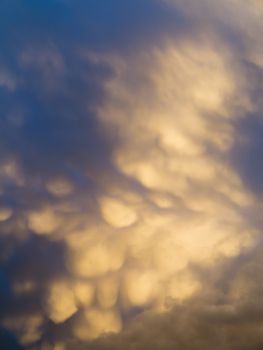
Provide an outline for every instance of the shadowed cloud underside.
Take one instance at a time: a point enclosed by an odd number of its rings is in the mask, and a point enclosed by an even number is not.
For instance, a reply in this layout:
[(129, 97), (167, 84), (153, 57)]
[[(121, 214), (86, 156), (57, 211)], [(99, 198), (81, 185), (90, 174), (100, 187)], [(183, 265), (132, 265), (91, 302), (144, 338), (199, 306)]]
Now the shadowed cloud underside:
[(146, 350), (189, 350), (257, 350), (263, 348), (262, 206), (263, 72), (263, 2), (254, 0), (224, 0), (220, 2), (204, 0), (80, 0), (34, 1), (2, 0), (0, 7), (0, 323), (0, 347), (5, 349), (46, 350)]

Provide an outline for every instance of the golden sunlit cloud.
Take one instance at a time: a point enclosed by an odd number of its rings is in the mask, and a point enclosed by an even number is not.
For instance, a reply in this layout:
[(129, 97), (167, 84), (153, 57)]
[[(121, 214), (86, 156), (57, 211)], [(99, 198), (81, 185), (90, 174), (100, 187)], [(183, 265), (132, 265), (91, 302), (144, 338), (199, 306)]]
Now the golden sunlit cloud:
[[(41, 312), (36, 313), (33, 307), (27, 316), (5, 317), (2, 324), (17, 336), (21, 344), (29, 346), (42, 339), (45, 322), (51, 324), (59, 336), (52, 343), (46, 342), (33, 349), (72, 350), (71, 340), (86, 344), (102, 344), (100, 348), (137, 350), (151, 348), (153, 332), (160, 341), (153, 349), (176, 349), (187, 348), (186, 338), (197, 340), (192, 349), (208, 349), (202, 342), (202, 326), (210, 331), (214, 340), (225, 334), (226, 344), (230, 338), (227, 323), (235, 322), (249, 304), (252, 296), (261, 299), (256, 280), (250, 281), (254, 271), (261, 273), (261, 258), (257, 250), (261, 240), (260, 223), (253, 221), (262, 208), (258, 194), (250, 190), (231, 158), (234, 145), (243, 137), (238, 126), (245, 117), (255, 111), (250, 81), (246, 80), (246, 64), (262, 66), (262, 50), (259, 37), (263, 27), (258, 18), (263, 8), (258, 1), (251, 1), (249, 6), (240, 0), (218, 3), (206, 1), (159, 0), (172, 9), (177, 8), (191, 21), (192, 27), (175, 36), (170, 33), (164, 34), (161, 43), (123, 53), (92, 49), (80, 50), (89, 64), (98, 67), (108, 67), (112, 74), (101, 83), (105, 96), (103, 102), (92, 107), (96, 120), (113, 145), (107, 154), (107, 163), (97, 149), (91, 156), (82, 143), (74, 139), (79, 148), (74, 156), (81, 164), (79, 173), (74, 167), (74, 161), (66, 161), (64, 175), (57, 175), (55, 170), (49, 168), (45, 179), (29, 183), (21, 165), (11, 158), (0, 164), (0, 190), (14, 191), (13, 186), (19, 188), (17, 196), (22, 196), (24, 187), (32, 187), (32, 195), (17, 203), (23, 214), (16, 216), (12, 206), (0, 203), (0, 222), (4, 224), (6, 232), (12, 232), (11, 221), (15, 218), (22, 228), (31, 232), (35, 241), (62, 256), (59, 273), (48, 253), (41, 249), (41, 258), (54, 267), (54, 276), (48, 278), (46, 272), (34, 267), (34, 262), (28, 262), (29, 275), (11, 283), (12, 292), (17, 298), (25, 296), (33, 299), (39, 288), (44, 288), (41, 297)], [(48, 52), (23, 54), (21, 63), (45, 70), (48, 91), (51, 95), (57, 88), (51, 84), (54, 70), (61, 80), (66, 68), (62, 58), (55, 48)], [(227, 19), (233, 12), (236, 5), (239, 16), (227, 27), (229, 31), (251, 39), (246, 45), (234, 46), (221, 28), (225, 21), (223, 14), (228, 9)], [(247, 10), (251, 31), (241, 23)], [(212, 335), (210, 318), (219, 330)], [(141, 341), (133, 340), (133, 334), (142, 334)], [(66, 122), (74, 129), (76, 124), (69, 117)], [(238, 334), (239, 324), (232, 327), (233, 334)], [(222, 343), (219, 348), (233, 350)], [(84, 152), (86, 163), (80, 158)], [(90, 167), (97, 162), (104, 165)], [(73, 95), (77, 102), (82, 97)], [(63, 326), (67, 334), (64, 341)], [(58, 132), (57, 139), (64, 138)], [(205, 13), (209, 18), (204, 22)]]

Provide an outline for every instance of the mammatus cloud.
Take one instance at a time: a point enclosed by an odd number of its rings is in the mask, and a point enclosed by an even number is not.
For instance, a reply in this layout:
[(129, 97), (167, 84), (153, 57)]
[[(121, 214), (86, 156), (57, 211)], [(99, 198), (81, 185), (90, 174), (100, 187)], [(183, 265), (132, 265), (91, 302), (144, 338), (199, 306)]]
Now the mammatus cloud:
[(0, 146), (0, 212), (1, 238), (0, 259), (1, 327), (0, 340), (7, 349), (65, 350), (72, 349), (230, 349), (260, 349), (263, 344), (261, 299), (262, 289), (262, 253), (261, 184), (262, 164), (260, 157), (262, 130), (262, 7), (260, 1), (182, 1), (178, 0), (90, 1), (60, 1), (38, 5), (31, 3), (22, 5), (16, 1), (0, 5), (5, 16), (1, 25), (5, 33), (0, 40), (3, 50), (0, 60), (1, 137)]

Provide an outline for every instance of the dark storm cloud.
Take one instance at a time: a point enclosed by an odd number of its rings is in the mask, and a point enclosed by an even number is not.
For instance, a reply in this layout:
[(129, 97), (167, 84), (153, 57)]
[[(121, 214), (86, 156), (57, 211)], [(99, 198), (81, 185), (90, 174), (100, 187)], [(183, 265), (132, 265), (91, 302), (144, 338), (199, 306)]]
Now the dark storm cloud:
[[(250, 202), (250, 190), (255, 194), (262, 191), (263, 164), (261, 159), (263, 127), (262, 122), (262, 68), (248, 55), (254, 50), (253, 33), (243, 28), (242, 20), (252, 26), (242, 2), (216, 4), (205, 1), (119, 0), (80, 0), (34, 1), (2, 0), (0, 4), (0, 304), (0, 348), (6, 350), (19, 349), (18, 341), (27, 349), (40, 350), (117, 349), (196, 349), (258, 350), (262, 348), (263, 312), (256, 301), (262, 302), (262, 280), (253, 276), (262, 276), (261, 244), (257, 248), (246, 241), (245, 230), (254, 244), (262, 241), (252, 230), (261, 231), (260, 208)], [(166, 293), (175, 293), (165, 301), (170, 311), (155, 314), (152, 310), (159, 301), (153, 291), (155, 287), (155, 269), (172, 275), (160, 278)], [(198, 263), (193, 263), (173, 237), (174, 229), (189, 246), (203, 240), (207, 243)], [(225, 159), (229, 161), (245, 184), (245, 191), (226, 166)], [(118, 335), (104, 335), (104, 332), (119, 332), (123, 326), (121, 319), (136, 319)], [(229, 154), (224, 149), (229, 129), (234, 141)], [(203, 267), (202, 255), (211, 254), (212, 266)], [(116, 148), (124, 159), (123, 170), (114, 157)], [(213, 179), (214, 163), (221, 163), (220, 176)], [(209, 141), (215, 147), (215, 155), (205, 149)], [(246, 94), (253, 106), (253, 111), (244, 104)], [(191, 133), (183, 134), (184, 117)], [(214, 246), (209, 244), (213, 234), (219, 236)], [(110, 94), (114, 95), (111, 109), (107, 109)], [(174, 128), (180, 131), (175, 135), (168, 133)], [(177, 146), (180, 152), (179, 163), (175, 151)], [(239, 18), (230, 17), (237, 11)], [(190, 191), (183, 192), (186, 183)], [(226, 237), (218, 235), (226, 230)]]
[(183, 22), (178, 16), (174, 17), (166, 6), (158, 1), (138, 1), (127, 3), (116, 1), (100, 1), (52, 2), (29, 2), (23, 3), (15, 1), (1, 3), (1, 57), (3, 74), (7, 75), (13, 85), (2, 86), (1, 97), (1, 153), (5, 156), (9, 153), (14, 153), (22, 164), (44, 173), (51, 168), (58, 170), (61, 166), (72, 165), (79, 166), (84, 159), (90, 158), (93, 164), (99, 158), (98, 162), (107, 162), (111, 146), (97, 124), (94, 112), (96, 106), (103, 103), (103, 82), (112, 76), (110, 68), (101, 64), (92, 63), (82, 54), (81, 50), (105, 50), (109, 52), (127, 50), (136, 50), (141, 45), (148, 45), (150, 41), (158, 42), (158, 36), (172, 26), (177, 27)]
[(245, 63), (245, 68), (247, 80), (249, 81), (249, 91), (252, 102), (252, 111), (244, 116), (237, 124), (237, 126), (239, 137), (238, 137), (231, 153), (231, 160), (238, 170), (246, 186), (256, 193), (262, 193), (263, 187), (262, 179), (263, 173), (262, 151), (263, 147), (263, 91), (262, 87), (263, 81), (263, 69), (259, 65), (250, 63)]
[(3, 329), (0, 329), (0, 343), (3, 348), (3, 349), (14, 350), (22, 350), (22, 347), (19, 346), (16, 341), (15, 337), (10, 333)]
[[(0, 153), (2, 162), (13, 157), (24, 170), (27, 181), (33, 183), (32, 176), (44, 179), (55, 174), (66, 174), (75, 179), (75, 175), (87, 168), (110, 168), (110, 155), (114, 142), (99, 125), (96, 116), (96, 107), (103, 105), (104, 97), (103, 83), (112, 77), (114, 73), (107, 64), (91, 62), (83, 52), (101, 50), (109, 52), (120, 52), (137, 49), (141, 46), (159, 42), (157, 38), (171, 27), (176, 29), (182, 25), (183, 20), (166, 6), (158, 1), (134, 1), (129, 3), (110, 1), (82, 1), (72, 2), (56, 1), (37, 2), (3, 1), (0, 5), (1, 21), (0, 90), (1, 113), (0, 124)], [(19, 194), (6, 183), (6, 195), (12, 191), (15, 202)], [(30, 198), (30, 202), (35, 206), (35, 201)]]
[[(19, 337), (26, 328), (31, 335), (31, 326), (24, 323), (33, 315), (42, 313), (42, 298), (50, 281), (68, 274), (65, 266), (63, 244), (59, 242), (51, 242), (47, 239), (35, 237), (26, 224), (26, 213), (30, 210), (55, 203), (57, 198), (47, 193), (43, 183), (54, 176), (65, 176), (75, 183), (76, 190), (75, 197), (91, 196), (95, 189), (96, 180), (87, 179), (86, 173), (114, 172), (110, 155), (115, 142), (99, 124), (96, 118), (96, 107), (103, 105), (105, 95), (103, 84), (115, 74), (107, 64), (93, 62), (87, 57), (86, 52), (126, 53), (138, 50), (146, 45), (158, 44), (160, 37), (171, 29), (175, 31), (183, 25), (184, 20), (164, 4), (158, 1), (136, 0), (129, 3), (117, 0), (109, 1), (21, 1), (0, 1), (0, 16), (0, 159), (2, 166), (1, 185), (2, 189), (0, 197), (1, 205), (12, 210), (12, 218), (1, 223), (1, 318), (11, 318), (11, 327)], [(16, 349), (16, 342), (7, 332), (2, 331), (0, 341), (5, 350)], [(31, 288), (20, 291), (19, 285), (32, 282), (37, 284)], [(13, 161), (16, 165), (10, 176), (9, 166)], [(11, 291), (17, 284), (19, 291), (18, 296)]]

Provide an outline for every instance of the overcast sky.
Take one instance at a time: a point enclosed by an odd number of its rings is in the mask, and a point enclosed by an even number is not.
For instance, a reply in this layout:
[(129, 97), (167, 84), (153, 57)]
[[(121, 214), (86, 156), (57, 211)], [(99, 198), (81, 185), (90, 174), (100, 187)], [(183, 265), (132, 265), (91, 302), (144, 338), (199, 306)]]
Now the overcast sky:
[(263, 348), (263, 43), (263, 0), (0, 0), (0, 349), (7, 350), (258, 350)]

